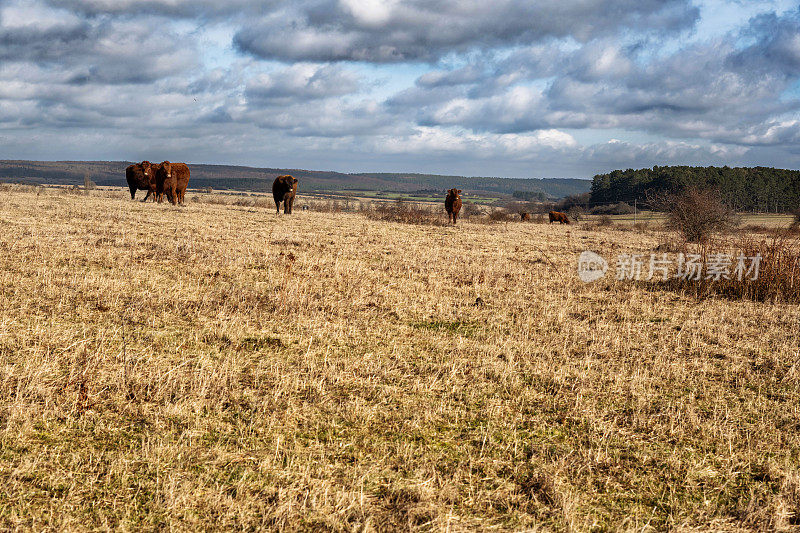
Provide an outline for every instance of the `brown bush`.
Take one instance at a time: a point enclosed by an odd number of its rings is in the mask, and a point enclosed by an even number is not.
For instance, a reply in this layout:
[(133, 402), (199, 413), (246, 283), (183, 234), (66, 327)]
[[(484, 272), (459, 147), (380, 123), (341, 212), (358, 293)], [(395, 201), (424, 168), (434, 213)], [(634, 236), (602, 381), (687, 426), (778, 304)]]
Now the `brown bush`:
[(506, 222), (514, 220), (514, 217), (510, 213), (503, 209), (496, 209), (487, 215), (486, 220), (490, 222)]
[[(708, 262), (717, 252), (712, 251), (711, 243), (703, 245), (699, 251), (704, 268), (700, 280), (675, 278), (659, 284), (689, 292), (699, 297), (704, 297), (716, 295), (734, 299), (776, 302), (800, 302), (800, 241), (789, 232), (784, 232), (769, 239), (758, 240), (747, 236), (733, 243), (718, 243), (715, 250), (730, 250), (729, 256), (732, 262), (730, 276), (717, 279), (708, 279)], [(754, 273), (737, 276), (734, 270), (740, 256), (746, 259), (746, 266), (750, 266), (751, 262), (750, 258), (761, 256), (756, 279), (751, 279)]]
[(694, 187), (690, 187), (678, 194), (670, 195), (660, 199), (656, 199), (655, 204), (667, 211), (667, 226), (679, 232), (686, 242), (696, 243), (708, 241), (710, 237), (717, 233), (730, 230), (738, 226), (738, 218), (733, 210), (721, 200), (718, 192), (710, 189), (701, 189)]
[(469, 218), (481, 216), (483, 212), (479, 206), (473, 202), (467, 201), (462, 202), (462, 208), (460, 213), (460, 217), (465, 218)]
[(614, 225), (613, 219), (608, 215), (601, 215), (597, 220), (597, 224), (598, 226), (602, 226), (609, 227)]
[(421, 208), (407, 203), (403, 201), (398, 201), (392, 204), (386, 203), (376, 206), (373, 210), (365, 211), (365, 215), (372, 220), (379, 220), (409, 224), (418, 224), (443, 226), (449, 224), (444, 217), (444, 211), (438, 214), (430, 210)]
[(602, 205), (591, 208), (589, 212), (592, 214), (603, 215), (618, 215), (633, 214), (635, 210), (632, 206), (624, 202), (620, 202), (616, 204)]

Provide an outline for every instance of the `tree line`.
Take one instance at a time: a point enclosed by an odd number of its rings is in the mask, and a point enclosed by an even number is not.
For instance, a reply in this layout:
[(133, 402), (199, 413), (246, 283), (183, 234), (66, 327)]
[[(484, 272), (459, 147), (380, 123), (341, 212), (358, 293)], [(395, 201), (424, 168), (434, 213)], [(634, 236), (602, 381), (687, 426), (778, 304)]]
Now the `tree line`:
[(718, 192), (720, 199), (737, 211), (788, 212), (800, 209), (800, 171), (762, 167), (727, 167), (656, 166), (652, 168), (619, 170), (594, 176), (591, 188), (590, 200), (593, 205), (621, 202), (632, 203), (636, 201), (646, 203), (647, 199), (658, 193), (676, 194), (691, 186), (701, 189), (712, 189)]

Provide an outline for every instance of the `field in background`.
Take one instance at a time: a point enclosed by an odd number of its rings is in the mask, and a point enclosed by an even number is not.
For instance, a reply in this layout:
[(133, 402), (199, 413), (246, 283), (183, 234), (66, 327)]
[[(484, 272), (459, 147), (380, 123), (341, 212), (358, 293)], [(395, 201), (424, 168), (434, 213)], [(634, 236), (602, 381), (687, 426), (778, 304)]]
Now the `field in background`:
[(354, 529), (645, 529), (789, 530), (800, 525), (800, 309), (796, 306), (695, 298), (610, 279), (583, 285), (576, 276), (577, 254), (588, 248), (610, 258), (619, 253), (652, 253), (666, 238), (659, 232), (575, 225), (459, 223), (456, 228), (379, 222), (358, 214), (299, 210), (290, 217), (274, 215), (271, 204), (235, 205), (191, 199), (184, 208), (131, 202), (124, 191), (93, 191), (88, 197), (68, 190), (4, 188), (0, 200), (0, 529), (221, 529), (225, 528)]
[[(768, 228), (788, 228), (793, 223), (794, 219), (793, 215), (762, 213), (740, 213), (741, 225), (745, 227), (752, 226)], [(636, 223), (649, 224), (653, 225), (657, 227), (663, 226), (666, 220), (666, 215), (663, 213), (648, 211), (642, 211), (637, 213), (635, 218), (633, 214), (619, 215), (611, 215), (610, 218), (614, 223), (621, 224), (632, 224)], [(600, 219), (603, 215), (586, 215), (582, 217), (588, 221), (595, 221)]]

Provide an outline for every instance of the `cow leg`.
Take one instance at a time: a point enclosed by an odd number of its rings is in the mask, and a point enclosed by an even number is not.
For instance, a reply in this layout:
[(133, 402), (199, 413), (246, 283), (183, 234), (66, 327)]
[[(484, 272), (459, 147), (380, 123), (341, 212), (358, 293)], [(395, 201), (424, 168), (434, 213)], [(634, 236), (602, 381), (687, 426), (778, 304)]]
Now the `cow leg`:
[(293, 208), (294, 197), (291, 197), (288, 201), (288, 214), (292, 214)]
[(455, 225), (457, 221), (457, 216), (458, 216), (457, 212), (454, 211), (453, 214), (453, 224)]
[(143, 200), (140, 201), (143, 203), (147, 202), (148, 199), (151, 195), (152, 191), (148, 190), (147, 193), (147, 194)]
[(280, 214), (280, 202), (279, 200), (275, 200), (276, 210), (276, 214)]
[(172, 186), (170, 189), (170, 193), (169, 198), (170, 202), (174, 205), (177, 205), (177, 192), (176, 187)]
[(131, 195), (131, 199), (134, 200), (136, 191), (137, 190), (135, 186), (129, 186), (130, 193)]

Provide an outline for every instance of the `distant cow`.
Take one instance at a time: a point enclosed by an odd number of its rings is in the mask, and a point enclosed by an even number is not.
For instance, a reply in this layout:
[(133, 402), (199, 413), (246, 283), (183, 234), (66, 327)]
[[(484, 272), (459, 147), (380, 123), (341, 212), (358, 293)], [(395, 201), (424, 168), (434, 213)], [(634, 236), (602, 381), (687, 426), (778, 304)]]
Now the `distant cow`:
[(157, 165), (153, 165), (148, 160), (143, 162), (131, 165), (126, 168), (126, 180), (128, 184), (132, 200), (135, 199), (135, 194), (137, 190), (144, 190), (148, 191), (143, 201), (144, 203), (152, 194), (154, 202), (156, 199), (156, 181), (155, 176)]
[(549, 214), (549, 220), (552, 224), (555, 220), (561, 224), (571, 224), (566, 214), (560, 212), (550, 211)]
[(272, 190), (276, 208), (276, 213), (280, 214), (280, 203), (284, 202), (284, 214), (291, 214), (294, 200), (295, 199), (298, 185), (298, 180), (290, 175), (281, 175), (276, 178), (273, 183)]
[(530, 221), (531, 219), (531, 217), (529, 213), (525, 212), (522, 212), (520, 213), (521, 221)]
[(164, 161), (157, 167), (156, 174), (156, 187), (157, 199), (160, 204), (163, 200), (163, 196), (166, 194), (169, 201), (174, 205), (184, 203), (185, 192), (190, 178), (190, 172), (188, 166), (183, 163), (172, 163), (168, 161)]
[(450, 221), (454, 224), (456, 224), (457, 218), (462, 205), (462, 201), (460, 197), (461, 190), (457, 189), (449, 189), (448, 194), (445, 200), (445, 208)]

